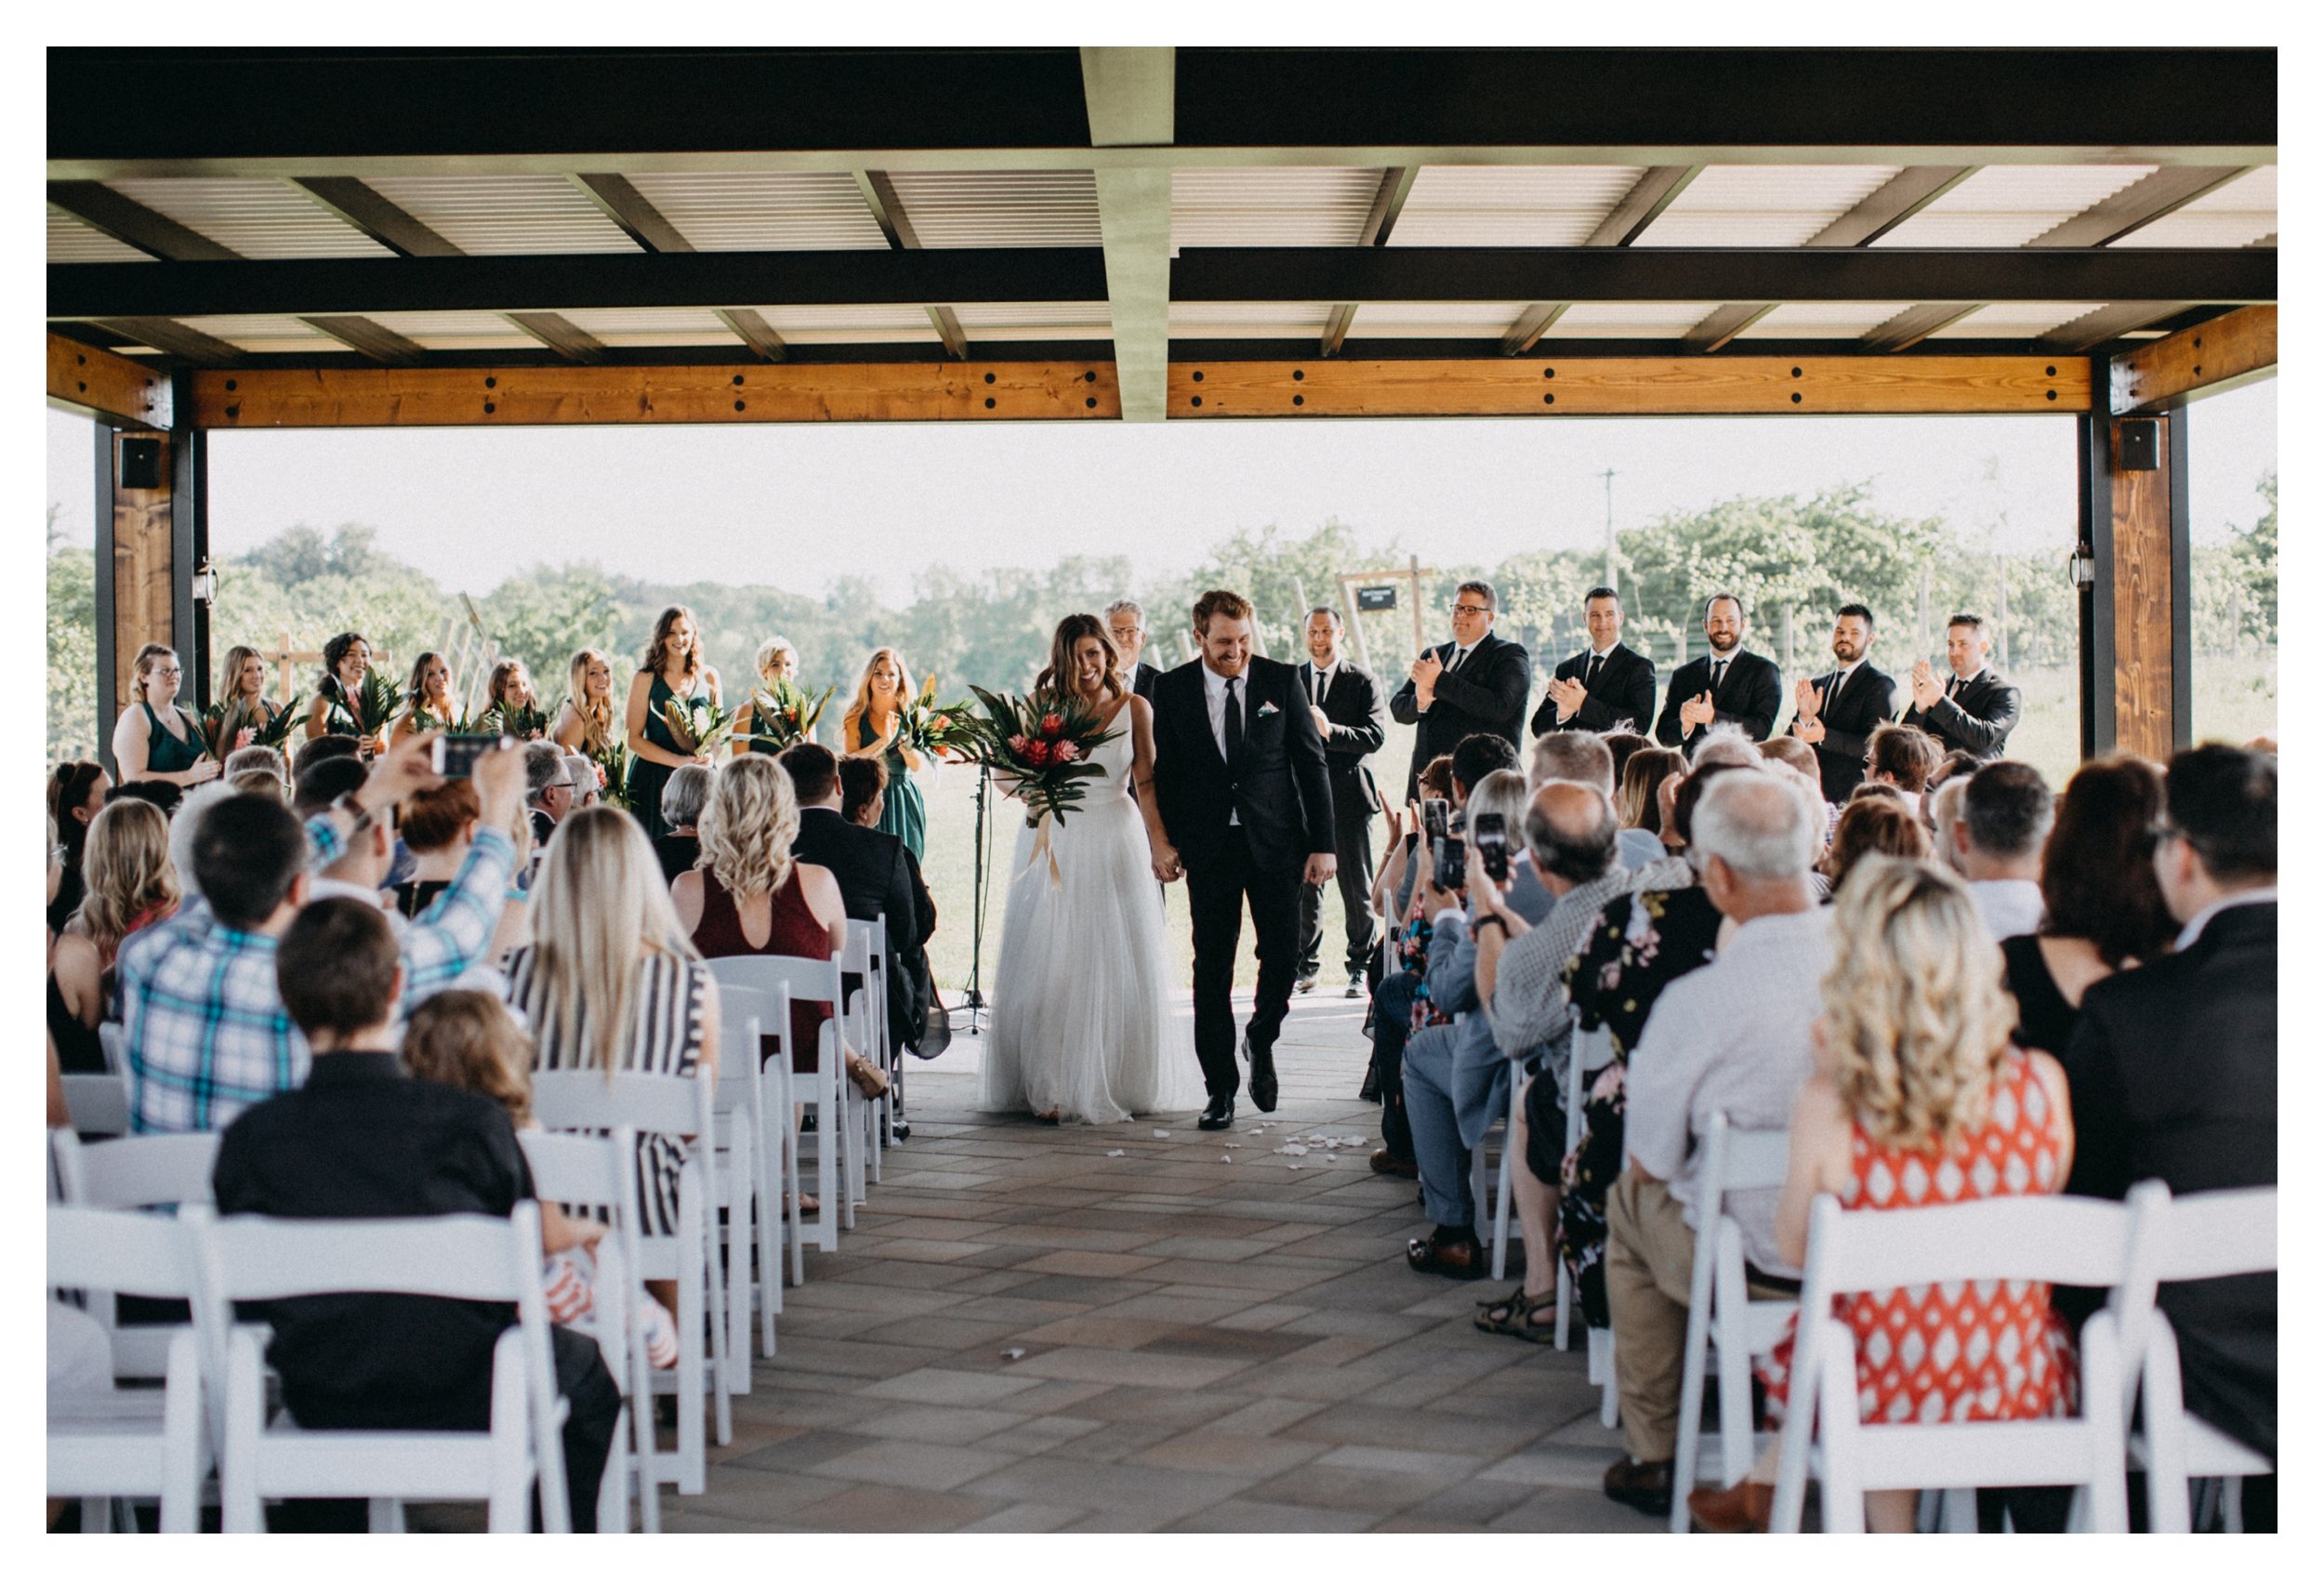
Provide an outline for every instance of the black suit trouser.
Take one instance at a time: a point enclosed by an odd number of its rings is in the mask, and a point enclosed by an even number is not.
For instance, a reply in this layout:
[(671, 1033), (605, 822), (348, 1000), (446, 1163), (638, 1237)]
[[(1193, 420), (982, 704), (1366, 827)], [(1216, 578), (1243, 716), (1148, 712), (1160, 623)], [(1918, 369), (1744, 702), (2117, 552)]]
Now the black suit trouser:
[(1234, 826), (1211, 860), (1186, 868), (1194, 942), (1195, 1041), (1208, 1093), (1214, 1099), (1233, 1096), (1239, 1087), (1232, 992), (1244, 907), (1248, 902), (1259, 969), (1255, 1004), (1246, 1033), (1253, 1049), (1272, 1049), (1287, 1011), (1298, 950), (1299, 900), (1303, 866), (1296, 862), (1278, 869), (1261, 868), (1254, 862), (1242, 828)]
[[(1337, 881), (1343, 910), (1347, 947), (1345, 962), (1349, 973), (1364, 973), (1368, 981), (1377, 981), (1376, 940), (1369, 902), (1372, 860), (1369, 840), (1371, 809), (1361, 794), (1361, 779), (1353, 776), (1332, 783)], [(1319, 973), (1323, 884), (1301, 884), (1299, 978), (1310, 978)]]

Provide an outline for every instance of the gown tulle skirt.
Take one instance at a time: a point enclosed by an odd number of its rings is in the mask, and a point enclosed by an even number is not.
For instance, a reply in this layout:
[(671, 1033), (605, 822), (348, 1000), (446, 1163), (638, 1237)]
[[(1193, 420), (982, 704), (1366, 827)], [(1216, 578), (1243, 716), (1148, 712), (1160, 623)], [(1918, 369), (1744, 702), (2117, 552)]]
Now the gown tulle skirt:
[(1106, 1125), (1141, 1114), (1197, 1110), (1207, 1100), (1188, 1024), (1168, 1011), (1176, 989), (1161, 895), (1152, 873), (1143, 820), (1127, 791), (1128, 732), (1100, 750), (1113, 771), (1080, 805), (1047, 825), (1048, 839), (1021, 826), (1011, 867), (979, 1107), (989, 1112), (1058, 1113), (1063, 1119)]

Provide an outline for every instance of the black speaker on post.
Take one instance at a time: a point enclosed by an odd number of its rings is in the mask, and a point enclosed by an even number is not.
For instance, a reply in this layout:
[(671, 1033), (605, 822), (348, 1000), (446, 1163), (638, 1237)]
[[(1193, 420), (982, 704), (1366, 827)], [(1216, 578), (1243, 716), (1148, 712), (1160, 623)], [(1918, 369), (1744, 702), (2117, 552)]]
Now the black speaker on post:
[(2158, 418), (2126, 419), (2119, 424), (2119, 469), (2125, 471), (2159, 469), (2161, 465), (2161, 424)]
[(118, 487), (128, 490), (157, 490), (165, 486), (163, 443), (158, 438), (125, 437), (119, 441), (116, 478)]

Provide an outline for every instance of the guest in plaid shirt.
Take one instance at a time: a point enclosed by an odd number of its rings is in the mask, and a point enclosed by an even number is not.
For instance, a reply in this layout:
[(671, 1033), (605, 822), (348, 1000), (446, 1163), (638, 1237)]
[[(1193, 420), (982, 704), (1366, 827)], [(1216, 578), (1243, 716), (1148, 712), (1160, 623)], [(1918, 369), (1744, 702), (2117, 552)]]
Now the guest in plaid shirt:
[[(204, 810), (191, 857), (204, 898), (168, 923), (144, 929), (122, 950), (119, 969), (133, 1132), (219, 1130), (250, 1104), (305, 1083), (310, 1050), (283, 1006), (276, 977), (276, 941), (309, 898), (311, 873), (341, 861), (351, 845), (391, 838), (392, 810), (405, 795), (435, 781), (428, 766), (431, 741), (420, 735), (383, 757), (361, 786), (304, 824), (271, 797), (234, 796)], [(506, 834), (522, 796), (522, 753), (505, 749), (479, 758), (474, 777), (485, 815), (468, 860), (446, 893), (399, 939), (407, 1006), (453, 981), (481, 959), (493, 937), (514, 857)]]

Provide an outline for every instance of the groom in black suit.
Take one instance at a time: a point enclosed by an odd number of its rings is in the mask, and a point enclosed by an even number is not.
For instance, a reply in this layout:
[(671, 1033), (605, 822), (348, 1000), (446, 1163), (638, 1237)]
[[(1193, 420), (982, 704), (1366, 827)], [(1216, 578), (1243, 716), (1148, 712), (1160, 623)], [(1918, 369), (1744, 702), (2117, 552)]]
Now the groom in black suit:
[(1251, 606), (1236, 593), (1206, 592), (1192, 612), (1202, 656), (1160, 677), (1153, 697), (1155, 748), (1154, 794), (1172, 849), (1156, 855), (1156, 876), (1167, 881), (1184, 872), (1193, 920), (1195, 1036), (1209, 1098), (1197, 1127), (1215, 1131), (1232, 1125), (1238, 1081), (1231, 989), (1243, 908), (1248, 898), (1260, 970), (1253, 1011), (1245, 1034), (1252, 1102), (1262, 1112), (1274, 1111), (1277, 1092), (1271, 1053), (1287, 1009), (1298, 954), (1301, 885), (1330, 881), (1336, 872), (1331, 794), (1323, 744), (1292, 666), (1251, 655)]

